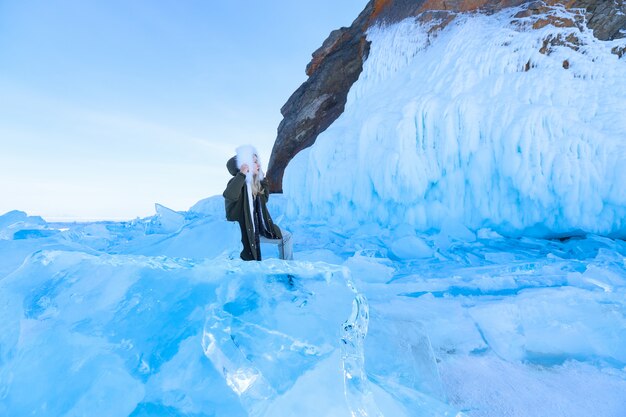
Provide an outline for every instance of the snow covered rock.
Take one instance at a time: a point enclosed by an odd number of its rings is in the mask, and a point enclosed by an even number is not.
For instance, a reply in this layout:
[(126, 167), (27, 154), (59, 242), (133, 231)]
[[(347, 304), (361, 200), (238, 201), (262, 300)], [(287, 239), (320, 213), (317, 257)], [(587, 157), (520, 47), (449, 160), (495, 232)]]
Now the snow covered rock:
[(612, 52), (616, 46), (626, 46), (626, 40), (602, 41), (592, 35), (581, 13), (557, 6), (527, 11), (526, 7), (505, 9), (493, 14), (459, 14), (442, 28), (438, 21), (407, 19), (391, 25), (370, 27), (366, 38), (372, 43), (360, 77), (350, 90), (344, 112), (311, 146), (298, 154), (287, 166), (283, 189), (294, 198), (287, 214), (317, 221), (331, 218), (348, 226), (374, 221), (389, 227), (408, 222), (420, 231), (439, 230), (452, 221), (473, 230), (487, 228), (504, 235), (560, 236), (587, 233), (626, 237), (626, 117), (625, 61)]
[[(272, 192), (282, 191), (284, 171), (289, 162), (297, 153), (315, 143), (318, 135), (326, 130), (344, 111), (349, 90), (363, 72), (363, 60), (368, 59), (371, 40), (366, 36), (367, 31), (373, 26), (393, 24), (407, 18), (417, 18), (425, 24), (441, 29), (453, 21), (457, 13), (479, 11), (490, 15), (505, 8), (521, 6), (528, 15), (544, 13), (547, 6), (562, 4), (586, 21), (587, 26), (598, 40), (610, 40), (622, 38), (626, 35), (626, 6), (623, 0), (608, 1), (598, 0), (577, 0), (564, 2), (555, 0), (541, 1), (515, 0), (458, 0), (452, 1), (430, 0), (371, 0), (349, 28), (344, 27), (332, 32), (319, 49), (313, 53), (312, 59), (305, 69), (309, 78), (293, 94), (281, 110), (284, 118), (278, 129), (278, 133), (269, 164), (268, 174)], [(560, 26), (567, 24), (565, 19), (547, 19), (548, 23)], [(625, 50), (616, 46), (614, 53), (622, 56)], [(505, 36), (501, 41), (506, 42)]]

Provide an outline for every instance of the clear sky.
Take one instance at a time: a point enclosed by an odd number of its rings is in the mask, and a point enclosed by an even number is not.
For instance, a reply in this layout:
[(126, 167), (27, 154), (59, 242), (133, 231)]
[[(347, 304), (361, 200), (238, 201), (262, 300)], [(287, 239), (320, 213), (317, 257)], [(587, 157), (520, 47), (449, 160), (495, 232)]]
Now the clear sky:
[(281, 117), (280, 108), (306, 77), (304, 71), (312, 52), (320, 46), (331, 30), (351, 24), (368, 0), (320, 0), (313, 2), (286, 0), (203, 0), (0, 0), (0, 215), (15, 208), (48, 220), (127, 219), (152, 215), (156, 201), (175, 210), (185, 210), (202, 198), (221, 193), (229, 177), (224, 165), (238, 144), (255, 143), (266, 167)]

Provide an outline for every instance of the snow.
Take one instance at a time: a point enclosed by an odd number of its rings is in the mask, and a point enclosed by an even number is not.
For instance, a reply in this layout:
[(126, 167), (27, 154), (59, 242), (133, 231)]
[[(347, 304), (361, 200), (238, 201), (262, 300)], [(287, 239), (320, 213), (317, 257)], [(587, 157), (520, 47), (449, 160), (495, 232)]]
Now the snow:
[[(626, 409), (626, 242), (616, 237), (624, 235), (624, 118), (623, 62), (607, 52), (615, 42), (595, 42), (585, 30), (576, 35), (585, 41), (577, 51), (562, 46), (546, 57), (535, 50), (542, 37), (579, 30), (547, 26), (533, 33), (511, 24), (511, 11), (494, 16), (460, 16), (454, 24), (433, 36), (411, 20), (369, 32), (373, 48), (361, 78), (351, 91), (345, 114), (288, 166), (285, 195), (271, 195), (268, 208), (277, 224), (293, 233), (295, 261), (279, 260), (275, 245), (263, 246), (263, 262), (241, 262), (239, 226), (225, 220), (223, 196), (210, 197), (179, 213), (157, 203), (154, 216), (127, 222), (51, 223), (15, 210), (0, 216), (0, 416), (242, 416), (533, 417), (623, 417)], [(567, 73), (560, 63), (566, 57), (571, 65)], [(519, 71), (531, 57), (533, 68)]]
[[(548, 237), (582, 232), (626, 237), (626, 99), (626, 62), (610, 52), (617, 45), (625, 45), (626, 41), (603, 42), (595, 39), (589, 29), (547, 26), (533, 31), (528, 27), (544, 15), (521, 19), (513, 18), (519, 9), (510, 9), (493, 16), (463, 15), (439, 32), (410, 19), (387, 27), (374, 27), (366, 34), (372, 45), (362, 73), (350, 91), (344, 114), (316, 139), (315, 145), (299, 153), (286, 168), (283, 190), (294, 197), (288, 213), (315, 221), (332, 218), (337, 224), (375, 222), (385, 226), (409, 223), (420, 231), (439, 230), (452, 221), (474, 230), (488, 228), (503, 235)], [(581, 45), (553, 45), (547, 53), (540, 53), (546, 39), (567, 39), (574, 36)], [(574, 19), (567, 11), (556, 8), (553, 15)]]

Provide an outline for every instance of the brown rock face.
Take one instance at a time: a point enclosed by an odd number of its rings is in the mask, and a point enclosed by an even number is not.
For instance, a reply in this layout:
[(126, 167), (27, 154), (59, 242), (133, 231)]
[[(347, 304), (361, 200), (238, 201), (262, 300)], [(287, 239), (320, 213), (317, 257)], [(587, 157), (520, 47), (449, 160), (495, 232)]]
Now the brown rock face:
[[(559, 3), (570, 9), (580, 9), (597, 38), (603, 40), (622, 38), (626, 35), (626, 6), (623, 0), (557, 0), (535, 1), (513, 0), (371, 0), (350, 27), (333, 31), (318, 50), (313, 53), (311, 62), (306, 66), (306, 73), (309, 77), (293, 94), (281, 109), (284, 118), (278, 128), (277, 136), (270, 158), (267, 175), (271, 192), (282, 192), (282, 183), (284, 171), (288, 163), (297, 153), (313, 144), (319, 134), (328, 128), (344, 111), (348, 92), (362, 71), (364, 62), (368, 55), (370, 45), (364, 34), (370, 26), (380, 23), (394, 23), (409, 17), (417, 17), (426, 20), (435, 16), (443, 21), (439, 28), (453, 20), (455, 13), (478, 11), (491, 14), (505, 8), (527, 4), (527, 9), (522, 13), (535, 14), (543, 12), (545, 8)], [(575, 21), (545, 21), (544, 24), (573, 25)], [(624, 56), (624, 50), (615, 50), (618, 56)], [(564, 62), (564, 67), (570, 64)]]
[(590, 0), (578, 0), (572, 2), (574, 7), (582, 8), (586, 10), (588, 25), (594, 31), (594, 35), (599, 39), (604, 40), (612, 40), (625, 37), (626, 33), (619, 32), (626, 30), (626, 6), (623, 0), (604, 1)]
[(309, 77), (292, 95), (281, 109), (284, 118), (278, 128), (278, 133), (270, 158), (267, 175), (271, 192), (282, 192), (282, 179), (285, 167), (292, 158), (303, 149), (312, 145), (319, 134), (325, 130), (337, 119), (344, 109), (349, 89), (358, 78), (362, 70), (363, 61), (367, 56), (369, 49), (364, 33), (367, 27), (367, 22), (374, 9), (374, 2), (370, 2), (365, 9), (349, 28), (343, 28), (333, 31), (320, 48), (314, 52), (311, 62), (307, 65), (306, 72)]

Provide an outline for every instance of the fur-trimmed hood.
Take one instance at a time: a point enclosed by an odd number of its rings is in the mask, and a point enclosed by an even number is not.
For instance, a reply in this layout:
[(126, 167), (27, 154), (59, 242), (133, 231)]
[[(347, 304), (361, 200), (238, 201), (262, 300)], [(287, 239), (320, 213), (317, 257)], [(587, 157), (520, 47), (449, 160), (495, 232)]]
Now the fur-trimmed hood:
[(229, 159), (226, 165), (227, 168), (229, 172), (232, 176), (236, 176), (239, 171), (238, 167), (237, 166), (236, 156), (233, 156), (233, 157)]
[(264, 180), (264, 174), (260, 157), (258, 152), (254, 146), (250, 145), (241, 145), (236, 150), (236, 155), (229, 159), (226, 165), (230, 174), (234, 176), (239, 172), (242, 165), (247, 164), (250, 169), (246, 178), (246, 180), (249, 184), (252, 180), (252, 168), (254, 161), (254, 157), (255, 155), (260, 166), (259, 173), (259, 179)]

